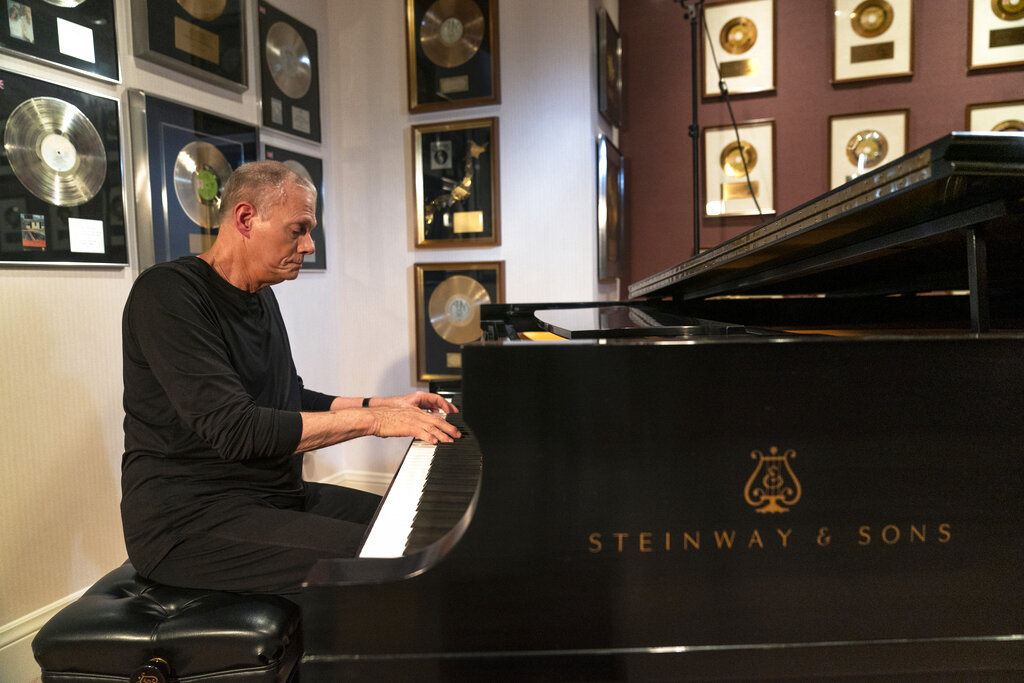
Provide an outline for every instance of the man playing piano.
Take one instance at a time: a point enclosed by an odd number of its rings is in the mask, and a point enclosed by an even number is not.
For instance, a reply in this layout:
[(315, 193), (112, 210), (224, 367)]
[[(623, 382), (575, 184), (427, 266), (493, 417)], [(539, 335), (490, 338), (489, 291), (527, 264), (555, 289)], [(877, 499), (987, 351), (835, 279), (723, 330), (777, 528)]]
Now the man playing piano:
[(367, 435), (416, 437), (430, 443), (451, 442), (461, 435), (438, 411), (455, 412), (455, 408), (441, 397), (423, 392), (373, 399), (335, 397), (307, 390), (295, 371), (285, 328), (271, 285), (297, 277), (304, 256), (313, 252), (316, 188), (278, 161), (245, 163), (231, 175), (222, 192), (218, 238), (207, 252), (154, 266), (139, 276), (126, 302), (123, 318), (123, 349), (125, 450), (122, 463), (122, 519), (129, 558), (139, 573), (159, 582), (178, 586), (288, 595), (297, 593), (308, 569), (320, 558), (354, 556), (380, 497), (341, 487), (302, 481), (302, 452)]

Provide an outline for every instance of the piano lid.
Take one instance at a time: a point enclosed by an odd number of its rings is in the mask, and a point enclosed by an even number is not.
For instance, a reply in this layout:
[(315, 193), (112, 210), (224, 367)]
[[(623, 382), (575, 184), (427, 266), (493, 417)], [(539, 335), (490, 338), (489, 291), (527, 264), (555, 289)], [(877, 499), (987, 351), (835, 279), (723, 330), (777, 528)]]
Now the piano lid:
[(1024, 210), (1024, 134), (954, 132), (802, 205), (769, 222), (675, 266), (630, 285), (631, 298), (672, 296), (678, 300), (692, 300), (727, 294), (791, 294), (852, 293), (881, 294), (967, 288), (963, 229), (983, 226), (989, 245), (989, 265), (993, 276), (1015, 278), (1018, 287)]
[(702, 337), (744, 333), (747, 329), (741, 325), (727, 324), (678, 314), (655, 308), (632, 305), (617, 304), (584, 308), (549, 308), (535, 311), (535, 318), (542, 329), (567, 339), (596, 339), (646, 337)]

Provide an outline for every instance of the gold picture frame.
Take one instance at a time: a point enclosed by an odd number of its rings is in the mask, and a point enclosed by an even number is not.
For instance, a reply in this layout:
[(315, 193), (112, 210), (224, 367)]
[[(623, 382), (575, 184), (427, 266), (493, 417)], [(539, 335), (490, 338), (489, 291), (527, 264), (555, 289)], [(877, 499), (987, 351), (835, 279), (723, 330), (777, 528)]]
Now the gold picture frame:
[(705, 203), (703, 211), (705, 217), (756, 215), (775, 214), (775, 163), (775, 121), (770, 119), (740, 123), (735, 129), (732, 125), (706, 127), (703, 132), (703, 147), (705, 158)]
[(969, 131), (988, 132), (1019, 132), (1024, 131), (1024, 100), (973, 104), (966, 107), (965, 129)]
[(406, 0), (407, 20), (408, 95), (410, 112), (415, 113), (500, 103), (499, 35), (498, 26), (498, 0), (462, 0), (458, 3), (444, 3), (433, 0)]
[(904, 109), (889, 110), (830, 116), (829, 121), (829, 148), (830, 190), (838, 187), (864, 174), (868, 173), (906, 154), (909, 130), (909, 110)]
[(775, 91), (775, 17), (773, 0), (734, 0), (704, 6), (705, 30), (703, 44), (704, 77), (702, 83), (702, 91), (704, 98), (722, 96), (720, 80), (724, 80), (730, 95)]
[(504, 261), (481, 261), (477, 262), (414, 263), (414, 289), (416, 340), (416, 372), (419, 381), (456, 379), (461, 377), (461, 345), (480, 339), (482, 335), (479, 306), (488, 303), (504, 303)]
[(1024, 7), (1004, 0), (970, 0), (968, 64), (968, 70), (1019, 66), (1024, 65)]
[(833, 0), (833, 83), (908, 76), (913, 75), (913, 0)]
[(417, 125), (413, 126), (414, 195), (416, 204), (416, 248), (475, 246), (496, 246), (500, 244), (498, 160), (498, 120), (495, 116), (477, 119)]

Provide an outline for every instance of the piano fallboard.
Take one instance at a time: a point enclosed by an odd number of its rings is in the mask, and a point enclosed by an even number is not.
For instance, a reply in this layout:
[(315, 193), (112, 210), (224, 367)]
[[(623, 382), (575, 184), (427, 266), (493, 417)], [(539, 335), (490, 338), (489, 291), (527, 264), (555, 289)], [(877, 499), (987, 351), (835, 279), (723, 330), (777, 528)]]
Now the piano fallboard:
[(1024, 335), (861, 337), (857, 338), (715, 338), (702, 341), (482, 342), (464, 347), (463, 414), (479, 441), (483, 468), (475, 508), (459, 540), (425, 567), (406, 558), (320, 561), (310, 573), (303, 598), (305, 647), (302, 674), (311, 680), (508, 681), (755, 680), (1019, 680), (1024, 673), (1024, 425)]

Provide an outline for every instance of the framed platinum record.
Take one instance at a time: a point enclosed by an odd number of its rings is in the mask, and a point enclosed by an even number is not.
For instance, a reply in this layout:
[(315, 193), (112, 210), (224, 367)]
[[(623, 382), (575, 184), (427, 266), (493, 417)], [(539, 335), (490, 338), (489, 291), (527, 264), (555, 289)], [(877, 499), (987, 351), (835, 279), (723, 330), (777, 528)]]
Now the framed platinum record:
[(317, 199), (315, 212), (317, 224), (311, 234), (315, 249), (314, 253), (304, 258), (302, 267), (303, 271), (325, 271), (327, 261), (323, 215), (323, 163), (321, 159), (310, 156), (281, 147), (267, 144), (262, 144), (262, 159), (281, 161), (294, 171), (311, 182), (317, 188)]
[(140, 267), (204, 252), (211, 246), (217, 234), (221, 193), (231, 171), (242, 163), (257, 160), (257, 128), (133, 90), (129, 94), (136, 195), (137, 233)]
[(0, 69), (0, 122), (4, 143), (0, 160), (0, 263), (31, 264), (128, 265), (122, 182), (118, 101)]
[(265, 2), (258, 4), (259, 21), (262, 109), (262, 121), (264, 126), (319, 142), (321, 138), (318, 47), (316, 30)]

